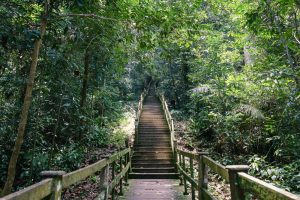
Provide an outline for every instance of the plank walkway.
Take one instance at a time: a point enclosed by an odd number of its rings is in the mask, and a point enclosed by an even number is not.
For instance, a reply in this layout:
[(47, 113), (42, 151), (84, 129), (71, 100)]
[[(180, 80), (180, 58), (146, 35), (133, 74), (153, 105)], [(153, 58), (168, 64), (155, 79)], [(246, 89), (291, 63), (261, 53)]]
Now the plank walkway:
[(175, 166), (170, 138), (170, 132), (159, 100), (155, 94), (154, 89), (150, 89), (149, 94), (146, 98), (143, 107), (140, 119), (138, 134), (138, 141), (134, 144), (132, 160), (132, 171), (130, 174), (129, 186), (125, 190), (125, 195), (120, 199), (133, 200), (181, 200), (190, 199), (190, 196), (183, 196), (183, 187), (179, 185), (178, 175), (175, 170)]
[(162, 109), (161, 104), (159, 100), (155, 94), (154, 89), (150, 89), (149, 94), (145, 99), (140, 119), (138, 130), (138, 139), (134, 142), (132, 161), (132, 173), (129, 174), (130, 178), (137, 179), (152, 179), (156, 178), (165, 179), (177, 179), (178, 175), (175, 171), (175, 166), (173, 154), (171, 146), (170, 131)]
[(130, 179), (129, 181), (129, 185), (130, 186), (126, 187), (124, 196), (120, 197), (121, 200), (186, 200), (191, 199), (191, 197), (187, 195), (183, 195), (183, 187), (179, 185), (179, 180), (175, 179)]

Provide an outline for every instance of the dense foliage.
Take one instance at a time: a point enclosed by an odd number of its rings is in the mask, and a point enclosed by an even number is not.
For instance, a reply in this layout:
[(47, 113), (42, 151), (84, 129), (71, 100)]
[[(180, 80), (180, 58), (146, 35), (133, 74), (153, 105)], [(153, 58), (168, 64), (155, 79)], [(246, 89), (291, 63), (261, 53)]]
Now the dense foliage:
[[(183, 108), (189, 119), (189, 129), (195, 142), (200, 140), (200, 148), (211, 147), (212, 153), (222, 155), (224, 164), (237, 162), (236, 155), (249, 155), (240, 161), (245, 163), (245, 159), (249, 158), (248, 162), (252, 167), (252, 172), (261, 178), (268, 179), (291, 190), (299, 191), (299, 176), (300, 120), (299, 63), (300, 59), (299, 42), (299, 5), (293, 1), (230, 1), (202, 1), (201, 8), (193, 11), (186, 10), (186, 14), (189, 18), (185, 22), (189, 28), (181, 26), (174, 28), (165, 40), (172, 49), (165, 50), (160, 55), (167, 54), (166, 60), (161, 57), (166, 67), (165, 75), (160, 77), (161, 87), (169, 97), (175, 108)], [(181, 20), (186, 15), (181, 14)]]
[[(126, 8), (114, 3), (102, 1), (92, 1), (85, 3), (78, 1), (51, 1), (47, 30), (41, 49), (31, 105), (26, 129), (25, 140), (18, 163), (16, 186), (30, 185), (37, 178), (40, 171), (47, 169), (54, 169), (73, 170), (80, 166), (87, 154), (98, 148), (110, 145), (124, 145), (124, 135), (113, 135), (114, 130), (124, 117), (126, 100), (131, 100), (143, 87), (143, 76), (134, 78), (134, 63), (129, 62), (128, 52), (132, 49), (130, 24), (125, 23), (127, 13)], [(44, 6), (43, 1), (1, 1), (0, 6), (1, 25), (0, 36), (1, 41), (0, 56), (0, 150), (0, 184), (4, 183), (6, 176), (7, 166), (16, 137), (17, 127), (26, 87), (34, 41), (40, 37), (39, 24), (41, 14)], [(82, 12), (87, 16), (81, 16)]]
[(34, 48), (34, 42), (41, 38), (40, 25), (44, 19), (48, 22), (39, 57), (35, 83), (25, 135), (25, 139), (18, 162), (15, 186), (29, 184), (37, 177), (33, 175), (44, 169), (56, 168), (68, 170), (77, 168), (87, 153), (94, 149), (116, 143), (111, 134), (122, 117), (125, 103), (132, 99), (150, 78), (158, 82), (159, 88), (169, 99), (170, 105), (189, 122), (189, 133), (202, 149), (209, 147), (215, 154), (228, 155), (246, 155), (253, 174), (272, 181), (291, 190), (299, 192), (300, 148), (300, 72), (299, 68), (300, 52), (300, 33), (299, 20), (300, 4), (298, 0), (257, 0), (253, 1), (195, 0), (158, 1), (152, 0), (91, 0), (87, 1), (77, 0), (72, 1), (50, 0), (47, 18), (41, 16), (48, 1), (36, 0), (12, 0), (0, 2), (0, 83), (0, 185), (5, 182), (6, 172), (11, 153), (15, 140)]

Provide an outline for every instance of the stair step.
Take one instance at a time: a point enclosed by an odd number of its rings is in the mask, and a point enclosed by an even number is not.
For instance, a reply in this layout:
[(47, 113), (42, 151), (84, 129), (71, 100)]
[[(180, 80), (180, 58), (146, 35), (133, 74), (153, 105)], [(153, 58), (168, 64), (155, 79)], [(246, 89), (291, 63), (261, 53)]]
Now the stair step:
[(164, 154), (166, 155), (161, 154), (145, 155), (135, 155), (135, 154), (132, 156), (132, 160), (138, 160), (140, 159), (145, 160), (149, 160), (164, 159), (172, 159), (173, 157), (173, 155)]
[(166, 138), (170, 139), (170, 134), (154, 134), (156, 135), (148, 134), (140, 134), (137, 136), (141, 139), (145, 139), (150, 138), (150, 139), (153, 138)]
[(155, 128), (140, 128), (138, 129), (139, 133), (150, 133), (148, 132), (152, 133), (156, 133), (154, 132), (159, 133), (170, 133), (170, 130), (169, 129)]
[(170, 135), (170, 131), (160, 132), (162, 131), (140, 131), (139, 130), (138, 135), (144, 135), (142, 134), (147, 135), (154, 135), (152, 136), (159, 135)]
[(159, 164), (155, 163), (145, 163), (139, 162), (141, 163), (134, 163), (132, 166), (132, 167), (137, 168), (161, 168), (174, 167), (174, 164), (172, 163), (163, 163)]
[(133, 151), (134, 155), (141, 155), (145, 156), (152, 155), (169, 155), (173, 156), (173, 152), (171, 150), (163, 151), (156, 151), (153, 150), (149, 151)]
[(147, 142), (145, 143), (150, 142), (170, 142), (170, 138), (161, 138), (158, 137), (154, 138), (138, 138), (138, 143), (144, 143)]
[(139, 134), (152, 135), (157, 135), (155, 134), (161, 135), (159, 134), (164, 135), (170, 135), (170, 131), (163, 131), (165, 132), (159, 131), (152, 131), (146, 130), (148, 131), (139, 131), (138, 134), (141, 135)]
[(139, 164), (143, 163), (152, 164), (174, 164), (174, 160), (172, 159), (143, 159), (145, 158), (141, 159), (137, 159), (133, 158), (132, 161), (134, 167), (135, 165), (135, 164), (139, 163)]
[(153, 168), (146, 168), (140, 167), (138, 168), (132, 168), (132, 172), (135, 173), (175, 173), (175, 167), (169, 167)]
[(136, 151), (142, 152), (157, 151), (172, 151), (171, 147), (147, 147), (143, 146), (139, 147), (138, 146), (134, 146), (133, 150)]
[(170, 142), (139, 142), (136, 144), (134, 145), (138, 147), (144, 147), (142, 146), (147, 147), (170, 147), (168, 146), (172, 147), (171, 146)]
[(178, 174), (176, 173), (129, 173), (129, 178), (134, 179), (176, 179), (178, 178)]
[(149, 125), (145, 126), (139, 126), (139, 129), (160, 129), (158, 130), (162, 129), (165, 130), (169, 130), (168, 126), (154, 125)]

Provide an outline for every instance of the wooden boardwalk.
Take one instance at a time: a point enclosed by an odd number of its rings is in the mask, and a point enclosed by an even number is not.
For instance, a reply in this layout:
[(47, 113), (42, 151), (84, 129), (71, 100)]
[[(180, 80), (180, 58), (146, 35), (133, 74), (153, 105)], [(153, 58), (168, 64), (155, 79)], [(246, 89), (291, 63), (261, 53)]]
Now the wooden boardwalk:
[(172, 151), (171, 144), (170, 131), (162, 109), (161, 104), (159, 100), (155, 94), (154, 89), (150, 89), (149, 94), (145, 99), (144, 104), (140, 118), (138, 129), (137, 138), (134, 144), (132, 160), (132, 172), (128, 175), (132, 179), (177, 179), (178, 175), (176, 172), (175, 167), (174, 156)]
[(130, 179), (129, 181), (129, 185), (130, 186), (126, 187), (124, 196), (120, 197), (121, 200), (184, 200), (191, 199), (191, 197), (187, 195), (183, 195), (183, 187), (179, 185), (179, 180), (173, 179)]
[(130, 178), (129, 185), (125, 190), (125, 195), (120, 199), (133, 200), (181, 200), (190, 199), (189, 197), (183, 195), (183, 187), (179, 185), (178, 175), (176, 172), (174, 158), (171, 145), (170, 131), (159, 100), (155, 95), (154, 89), (150, 89), (149, 94), (145, 99), (144, 104), (139, 123), (138, 134), (137, 140), (134, 144), (134, 149), (132, 159), (132, 171), (129, 175)]

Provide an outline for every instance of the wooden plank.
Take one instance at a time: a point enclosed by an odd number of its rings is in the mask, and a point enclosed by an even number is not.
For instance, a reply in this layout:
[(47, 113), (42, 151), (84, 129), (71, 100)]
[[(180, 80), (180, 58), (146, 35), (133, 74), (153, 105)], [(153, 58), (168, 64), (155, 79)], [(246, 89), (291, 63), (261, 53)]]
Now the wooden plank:
[(239, 172), (241, 173), (238, 173), (238, 177), (239, 183), (241, 188), (248, 192), (253, 193), (258, 196), (259, 199), (270, 200), (300, 200), (300, 197), (284, 190), (276, 187), (259, 179), (258, 179), (243, 172)]
[(189, 183), (196, 187), (198, 187), (198, 185), (196, 181), (187, 174), (188, 173), (184, 171), (182, 167), (178, 164), (177, 165), (178, 169), (187, 180)]
[(63, 176), (63, 188), (66, 188), (73, 184), (74, 184), (92, 175), (98, 171), (101, 171), (108, 163), (107, 159), (103, 159), (93, 164), (75, 171), (69, 173)]
[(109, 190), (108, 188), (109, 193), (111, 193), (114, 187), (115, 188), (117, 186), (120, 181), (125, 175), (129, 169), (131, 163), (129, 162), (126, 166), (122, 171), (122, 172), (117, 175), (114, 179), (115, 180), (112, 180), (109, 186)]
[(178, 181), (179, 180), (173, 179), (131, 179), (130, 182), (128, 189), (127, 187), (127, 192), (125, 193), (123, 197), (119, 197), (120, 200), (174, 200), (191, 200), (190, 196), (181, 194), (183, 193), (183, 187), (179, 186)]
[(130, 152), (130, 148), (126, 148), (128, 149), (125, 149), (119, 152), (114, 154), (108, 158), (108, 163), (110, 164), (115, 161), (119, 159), (121, 157)]
[(209, 165), (209, 168), (215, 172), (228, 182), (229, 180), (229, 175), (228, 170), (225, 168), (226, 167), (218, 163), (210, 158), (206, 156), (203, 156), (203, 161), (208, 167)]
[(51, 179), (45, 179), (45, 180), (30, 186), (24, 189), (6, 196), (2, 198), (0, 198), (0, 200), (39, 200), (44, 198), (50, 195), (51, 193), (52, 188), (52, 184), (53, 180)]
[(177, 150), (178, 154), (180, 154), (186, 157), (191, 158), (194, 160), (199, 161), (200, 160), (200, 156), (197, 154), (188, 152), (178, 149)]
[(209, 193), (207, 189), (202, 188), (202, 192), (204, 200), (216, 200), (216, 198), (215, 198)]

